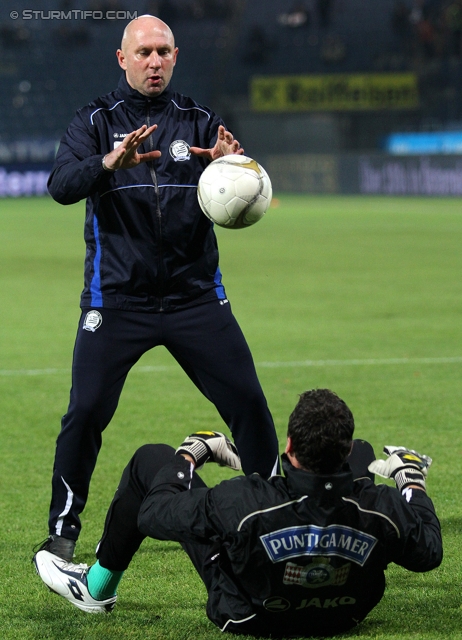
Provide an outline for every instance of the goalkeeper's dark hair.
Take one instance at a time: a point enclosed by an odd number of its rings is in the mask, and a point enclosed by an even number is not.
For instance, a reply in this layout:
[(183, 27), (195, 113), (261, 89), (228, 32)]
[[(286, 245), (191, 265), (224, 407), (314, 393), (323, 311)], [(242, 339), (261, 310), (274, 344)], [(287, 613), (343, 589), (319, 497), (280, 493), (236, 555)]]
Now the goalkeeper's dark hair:
[(354, 427), (354, 418), (346, 403), (333, 392), (327, 389), (315, 389), (301, 393), (299, 401), (289, 418), (288, 433), (292, 441), (292, 452), (303, 467), (315, 473), (324, 474), (334, 473), (339, 470), (350, 452)]

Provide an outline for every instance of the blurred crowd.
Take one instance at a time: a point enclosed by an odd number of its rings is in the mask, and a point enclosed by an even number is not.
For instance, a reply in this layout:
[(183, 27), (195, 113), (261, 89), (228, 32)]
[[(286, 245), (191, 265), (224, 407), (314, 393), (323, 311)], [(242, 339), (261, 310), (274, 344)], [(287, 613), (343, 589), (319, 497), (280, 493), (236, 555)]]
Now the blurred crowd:
[[(188, 21), (210, 20), (225, 21), (232, 17), (235, 10), (239, 5), (239, 0), (148, 0), (135, 6), (127, 0), (89, 0), (83, 5), (72, 0), (62, 0), (56, 4), (55, 9), (66, 13), (75, 10), (93, 11), (100, 15), (104, 15), (108, 12), (125, 11), (132, 13), (136, 10), (138, 15), (147, 14), (155, 15), (173, 26), (177, 20)], [(92, 38), (91, 23), (94, 22), (105, 28), (115, 24), (114, 20), (93, 19), (77, 20), (47, 20), (48, 10), (41, 10), (45, 14), (44, 23), (51, 23), (51, 37), (56, 45), (79, 47), (88, 44)], [(31, 43), (33, 34), (27, 22), (7, 20), (0, 25), (0, 45), (11, 50), (19, 47), (23, 48)]]
[(413, 0), (412, 2), (404, 0), (397, 0), (391, 18), (391, 25), (402, 52), (407, 55), (431, 59), (437, 57), (462, 57), (462, 0)]
[[(199, 74), (196, 84), (208, 75), (215, 81), (203, 82), (201, 99), (206, 103), (211, 99), (211, 89), (244, 93), (253, 74), (364, 73), (412, 71), (418, 74), (423, 109), (439, 120), (462, 119), (462, 0), (367, 0), (367, 11), (362, 8), (366, 0), (274, 0), (270, 3), (254, 0), (141, 0), (136, 7), (137, 14), (149, 13), (158, 16), (179, 32), (183, 54), (194, 56), (207, 73)], [(58, 71), (60, 55), (50, 56), (50, 45), (69, 56), (83, 54), (106, 40), (112, 48), (120, 33), (120, 24), (113, 20), (8, 20), (0, 22), (0, 51), (5, 71), (0, 77), (0, 109), (4, 103), (21, 113), (30, 107), (32, 114), (43, 113), (61, 79)], [(78, 8), (94, 11), (135, 11), (130, 0), (58, 0), (54, 6), (62, 12)], [(13, 83), (14, 98), (5, 98)], [(82, 88), (82, 84), (74, 83), (74, 94)], [(4, 0), (11, 8), (14, 0)], [(76, 95), (68, 99), (81, 102)]]
[[(396, 0), (391, 12), (388, 29), (397, 51), (408, 57), (431, 59), (439, 57), (462, 57), (462, 0)], [(349, 43), (340, 36), (334, 26), (339, 14), (349, 10), (345, 0), (296, 0), (291, 4), (287, 2), (287, 8), (274, 16), (274, 24), (293, 32), (309, 34), (308, 38), (314, 44), (318, 41), (322, 42), (321, 55), (327, 61), (335, 62), (344, 59)], [(137, 7), (138, 13), (150, 13), (173, 25), (178, 21), (229, 20), (246, 5), (242, 0), (147, 0)], [(247, 25), (245, 60), (263, 64), (267, 58), (267, 53), (274, 45), (274, 30), (270, 24), (257, 23)], [(62, 21), (53, 30), (53, 36), (57, 44), (80, 46), (87, 44), (92, 35), (87, 21)], [(0, 25), (0, 43), (7, 48), (25, 47), (31, 37), (31, 31), (25, 23), (8, 21)], [(123, 0), (89, 0), (86, 4), (87, 9), (97, 11), (132, 9), (131, 5)], [(71, 0), (61, 0), (57, 7), (61, 11), (73, 10), (77, 4)], [(99, 20), (100, 26), (109, 25), (110, 21)]]

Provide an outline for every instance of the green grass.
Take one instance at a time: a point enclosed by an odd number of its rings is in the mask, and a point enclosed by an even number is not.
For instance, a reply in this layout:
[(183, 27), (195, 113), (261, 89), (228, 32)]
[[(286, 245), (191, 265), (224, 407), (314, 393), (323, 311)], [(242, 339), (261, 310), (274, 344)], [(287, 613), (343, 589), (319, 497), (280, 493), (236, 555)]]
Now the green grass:
[[(441, 567), (430, 574), (413, 574), (393, 566), (387, 571), (388, 589), (382, 602), (350, 637), (370, 640), (462, 638), (460, 464), (462, 452), (461, 384), (462, 240), (462, 201), (414, 198), (303, 197), (280, 194), (280, 203), (256, 226), (244, 231), (218, 230), (224, 283), (235, 313), (249, 341), (283, 447), (287, 418), (301, 390), (327, 386), (344, 398), (356, 415), (356, 434), (370, 440), (378, 454), (385, 443), (412, 446), (434, 456), (428, 485), (444, 529), (445, 558)], [(6, 639), (104, 640), (109, 639), (217, 639), (224, 636), (205, 617), (206, 592), (183, 552), (174, 544), (146, 540), (120, 585), (118, 606), (110, 617), (86, 616), (46, 590), (30, 564), (32, 546), (45, 537), (55, 439), (68, 401), (71, 357), (78, 316), (83, 267), (83, 204), (64, 208), (45, 198), (0, 201), (0, 306), (2, 310), (0, 340), (0, 440), (1, 444), (0, 509), (0, 637)], [(146, 442), (164, 441), (174, 445), (197, 426), (224, 429), (214, 409), (198, 392), (165, 350), (159, 348), (146, 355), (129, 376), (116, 416), (105, 434), (84, 518), (77, 559), (91, 563), (105, 514), (122, 470), (135, 448)], [(202, 476), (211, 484), (231, 473), (209, 464)]]

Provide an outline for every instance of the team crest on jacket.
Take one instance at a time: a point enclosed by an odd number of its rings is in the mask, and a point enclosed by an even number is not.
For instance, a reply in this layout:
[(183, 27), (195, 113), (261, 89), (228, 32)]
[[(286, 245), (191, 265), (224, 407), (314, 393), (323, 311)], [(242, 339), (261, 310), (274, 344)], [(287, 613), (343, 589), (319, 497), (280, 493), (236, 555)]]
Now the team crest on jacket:
[(176, 140), (170, 144), (169, 150), (170, 154), (175, 161), (175, 162), (189, 160), (190, 158), (190, 146), (183, 140)]
[(86, 314), (83, 325), (83, 329), (89, 331), (94, 332), (101, 326), (102, 322), (102, 316), (100, 312), (96, 310), (91, 310)]
[(324, 587), (330, 585), (340, 586), (345, 584), (349, 574), (351, 563), (346, 563), (341, 567), (335, 568), (330, 565), (330, 559), (318, 557), (312, 562), (304, 566), (297, 565), (291, 562), (287, 562), (283, 578), (283, 583), (287, 585), (298, 585), (307, 588), (315, 588)]

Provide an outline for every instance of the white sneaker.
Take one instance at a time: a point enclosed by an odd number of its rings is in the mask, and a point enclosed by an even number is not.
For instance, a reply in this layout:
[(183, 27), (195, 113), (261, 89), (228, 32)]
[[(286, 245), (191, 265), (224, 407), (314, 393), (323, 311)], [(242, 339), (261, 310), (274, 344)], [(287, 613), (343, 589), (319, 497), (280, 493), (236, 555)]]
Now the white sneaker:
[(111, 612), (115, 605), (118, 596), (115, 595), (105, 600), (95, 600), (89, 593), (87, 582), (87, 574), (90, 568), (85, 564), (73, 564), (45, 550), (36, 553), (34, 557), (34, 562), (38, 574), (50, 590), (65, 598), (81, 610), (92, 613), (106, 613)]

